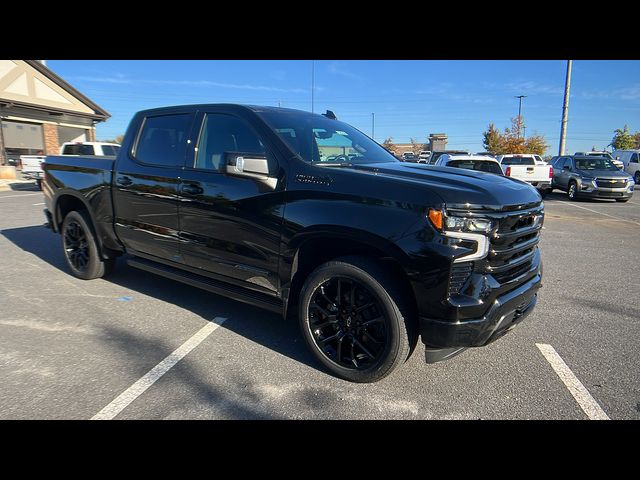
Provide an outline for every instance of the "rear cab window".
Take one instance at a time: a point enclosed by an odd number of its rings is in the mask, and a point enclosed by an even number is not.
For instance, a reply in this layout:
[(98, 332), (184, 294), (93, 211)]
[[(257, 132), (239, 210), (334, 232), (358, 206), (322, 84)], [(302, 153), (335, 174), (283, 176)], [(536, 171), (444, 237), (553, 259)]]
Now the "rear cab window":
[(169, 167), (183, 167), (186, 156), (187, 141), (193, 119), (193, 114), (181, 113), (145, 117), (133, 154), (134, 158), (141, 163), (158, 166)]
[(506, 156), (502, 158), (501, 165), (535, 165), (535, 161), (533, 157), (526, 157), (510, 156)]

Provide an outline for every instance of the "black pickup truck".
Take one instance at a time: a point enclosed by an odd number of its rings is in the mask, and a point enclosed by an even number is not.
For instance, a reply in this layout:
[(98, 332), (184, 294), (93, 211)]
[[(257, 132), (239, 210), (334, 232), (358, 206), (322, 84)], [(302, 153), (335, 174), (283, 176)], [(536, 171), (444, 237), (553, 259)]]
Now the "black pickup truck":
[(538, 242), (545, 212), (541, 197), (533, 187), (517, 180), (482, 172), (401, 162), (362, 132), (336, 119), (331, 111), (322, 115), (282, 108), (218, 104), (169, 107), (138, 112), (130, 123), (118, 157), (47, 156), (43, 186), (48, 225), (62, 237), (62, 248), (72, 275), (88, 280), (108, 274), (117, 256), (124, 255), (132, 266), (296, 318), (308, 348), (333, 374), (353, 382), (373, 382), (385, 377), (408, 358), (421, 336), (429, 363), (449, 358), (468, 347), (483, 346), (503, 335), (534, 309), (542, 273)]

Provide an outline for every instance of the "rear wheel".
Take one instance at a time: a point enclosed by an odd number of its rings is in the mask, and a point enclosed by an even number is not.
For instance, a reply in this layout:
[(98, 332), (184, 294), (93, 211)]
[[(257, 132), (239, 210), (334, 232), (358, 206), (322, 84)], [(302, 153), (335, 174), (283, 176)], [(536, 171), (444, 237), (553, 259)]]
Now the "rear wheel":
[(640, 184), (640, 170), (639, 170), (635, 172), (634, 180), (635, 184)]
[(88, 280), (102, 277), (110, 272), (113, 268), (115, 261), (114, 259), (101, 259), (94, 232), (91, 226), (91, 220), (87, 211), (71, 211), (65, 218), (61, 229), (63, 249), (66, 261), (73, 275), (79, 278)]
[(415, 320), (406, 294), (397, 288), (399, 282), (375, 260), (359, 257), (345, 257), (323, 264), (311, 273), (302, 287), (298, 317), (303, 336), (308, 347), (319, 361), (338, 377), (355, 382), (375, 382), (388, 375), (408, 358), (417, 340)]
[(576, 182), (571, 182), (569, 183), (567, 193), (569, 199), (572, 200), (576, 200), (577, 198), (577, 186)]

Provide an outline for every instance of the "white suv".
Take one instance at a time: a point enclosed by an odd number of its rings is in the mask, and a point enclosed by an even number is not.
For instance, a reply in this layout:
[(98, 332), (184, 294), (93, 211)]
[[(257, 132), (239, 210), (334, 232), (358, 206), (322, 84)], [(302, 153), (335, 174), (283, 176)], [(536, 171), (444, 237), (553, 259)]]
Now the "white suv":
[(612, 153), (616, 160), (622, 162), (623, 166), (622, 168), (633, 177), (636, 185), (640, 184), (640, 150), (636, 149), (637, 150), (617, 150)]

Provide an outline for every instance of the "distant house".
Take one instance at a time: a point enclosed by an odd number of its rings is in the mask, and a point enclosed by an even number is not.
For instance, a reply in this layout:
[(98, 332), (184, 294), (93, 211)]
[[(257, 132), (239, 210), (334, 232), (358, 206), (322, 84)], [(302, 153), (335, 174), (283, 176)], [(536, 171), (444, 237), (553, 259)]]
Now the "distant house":
[(95, 125), (108, 119), (111, 115), (45, 66), (43, 61), (29, 60), (0, 60), (0, 164), (7, 164), (10, 159), (15, 159), (24, 154), (58, 154), (61, 144), (69, 141), (95, 141)]

